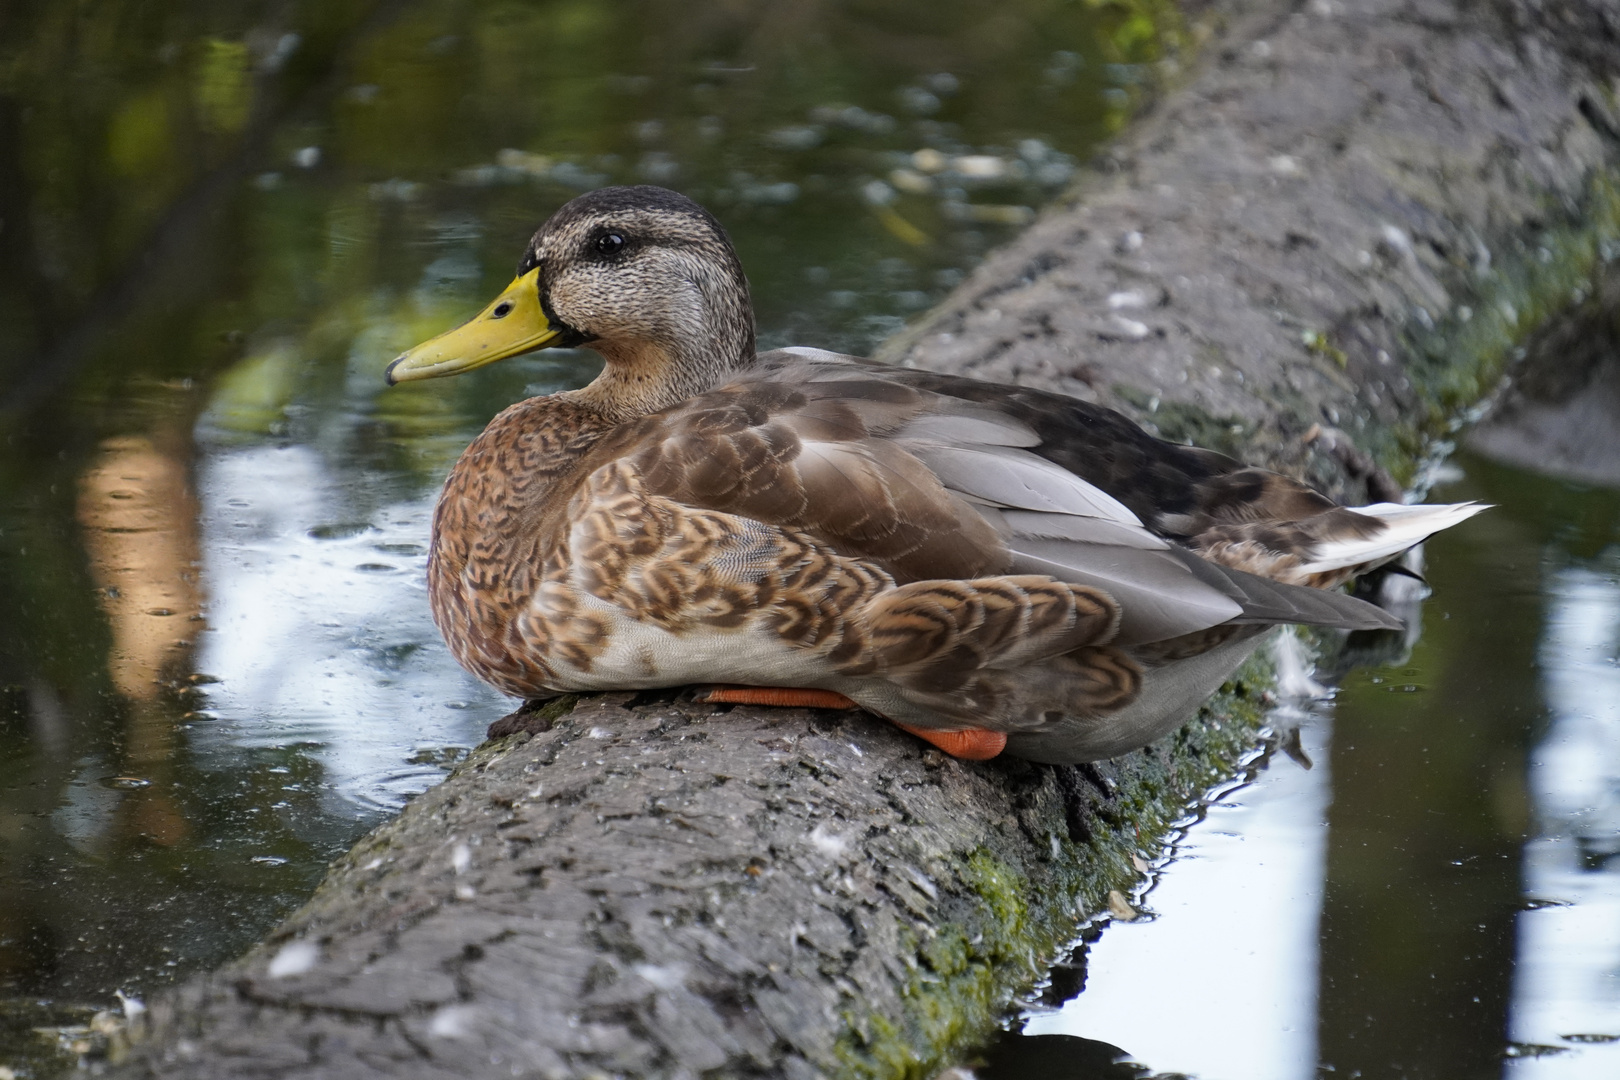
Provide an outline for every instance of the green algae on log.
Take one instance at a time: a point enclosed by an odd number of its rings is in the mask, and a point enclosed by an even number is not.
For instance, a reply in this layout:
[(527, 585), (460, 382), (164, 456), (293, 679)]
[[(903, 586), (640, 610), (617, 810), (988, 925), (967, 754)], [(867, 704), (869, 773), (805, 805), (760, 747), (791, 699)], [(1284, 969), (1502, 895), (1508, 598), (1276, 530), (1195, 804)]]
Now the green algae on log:
[[(952, 761), (872, 719), (803, 710), (715, 709), (678, 694), (609, 695), (554, 706), (549, 729), (490, 744), (337, 863), (314, 898), (247, 957), (152, 1003), (152, 1035), (128, 1069), (163, 1076), (646, 1076), (923, 1077), (985, 1038), (1011, 997), (1034, 983), (1083, 915), (1101, 911), (1199, 793), (1234, 772), (1260, 727), (1267, 672), (1252, 664), (1175, 737), (1093, 769)], [(1518, 346), (1615, 256), (1620, 3), (1579, 0), (1550, 13), (1514, 0), (1479, 7), (1439, 0), (1325, 0), (1298, 8), (1281, 0), (1214, 0), (1196, 15), (1211, 37), (1181, 83), (1074, 190), (887, 352), (902, 362), (1045, 386), (1120, 406), (1170, 436), (1234, 441), (1247, 459), (1294, 472), (1349, 500), (1380, 480), (1363, 451), (1403, 478), (1496, 383)]]
[[(1202, 711), (1199, 723), (1187, 725), (1163, 745), (1085, 769), (1040, 769), (1051, 777), (1013, 797), (1025, 842), (1010, 850), (985, 847), (955, 857), (958, 878), (977, 901), (902, 937), (900, 955), (918, 962), (901, 990), (902, 1017), (848, 1014), (849, 1029), (837, 1045), (838, 1077), (860, 1078), (925, 1076), (946, 1047), (967, 1048), (982, 1040), (1004, 1013), (1009, 993), (1034, 985), (1071, 942), (1080, 921), (1108, 910), (1110, 893), (1133, 890), (1144, 854), (1149, 858), (1187, 810), (1188, 797), (1231, 777), (1263, 725), (1262, 690), (1271, 683), (1269, 666), (1258, 658), (1247, 663)], [(1046, 837), (1051, 851), (1041, 851), (1040, 837)]]

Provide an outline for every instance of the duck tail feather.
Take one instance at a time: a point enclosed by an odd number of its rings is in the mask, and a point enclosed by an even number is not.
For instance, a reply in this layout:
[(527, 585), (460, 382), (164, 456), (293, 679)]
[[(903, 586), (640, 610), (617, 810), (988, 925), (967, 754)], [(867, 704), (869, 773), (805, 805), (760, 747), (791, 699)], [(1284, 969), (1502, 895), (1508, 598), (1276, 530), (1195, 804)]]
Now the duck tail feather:
[(1403, 629), (1403, 622), (1375, 605), (1339, 592), (1283, 583), (1211, 562), (1186, 549), (1177, 547), (1172, 550), (1200, 580), (1222, 591), (1241, 606), (1242, 613), (1230, 621), (1241, 624), (1295, 624), (1355, 630)]
[(1299, 573), (1312, 574), (1352, 568), (1370, 569), (1420, 543), (1431, 535), (1457, 524), (1488, 508), (1486, 503), (1465, 502), (1452, 504), (1415, 504), (1381, 503), (1344, 509), (1373, 519), (1385, 526), (1371, 536), (1324, 540), (1316, 545), (1310, 559), (1298, 568)]

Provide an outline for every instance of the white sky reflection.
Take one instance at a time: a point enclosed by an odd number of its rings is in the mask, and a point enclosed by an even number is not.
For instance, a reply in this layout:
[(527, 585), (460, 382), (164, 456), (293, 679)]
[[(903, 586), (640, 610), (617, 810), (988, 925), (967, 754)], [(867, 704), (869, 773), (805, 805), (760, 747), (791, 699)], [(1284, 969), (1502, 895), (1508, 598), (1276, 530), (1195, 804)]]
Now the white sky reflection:
[[(1308, 773), (1279, 752), (1254, 783), (1220, 800), (1186, 836), (1144, 903), (1158, 918), (1141, 923), (1114, 923), (1090, 949), (1086, 990), (1055, 1013), (1032, 1017), (1024, 1030), (1029, 1034), (1071, 1034), (1112, 1043), (1155, 1071), (1183, 1072), (1203, 1080), (1300, 1080), (1316, 1076), (1317, 945), (1330, 792), (1326, 722), (1318, 717), (1302, 731), (1302, 742), (1315, 765)], [(1197, 1007), (1189, 1007), (1185, 993), (1172, 991), (1178, 971), (1197, 995)]]
[(1540, 1080), (1608, 1080), (1620, 1074), (1620, 1011), (1620, 745), (1620, 587), (1613, 574), (1576, 566), (1559, 572), (1548, 589), (1549, 609), (1539, 658), (1550, 721), (1547, 732), (1530, 756), (1529, 786), (1536, 813), (1536, 835), (1526, 846), (1524, 894), (1532, 900), (1560, 902), (1520, 914), (1511, 1026), (1512, 1038), (1521, 1044), (1562, 1048), (1562, 1052), (1514, 1059), (1507, 1070), (1513, 1077)]
[(199, 471), (208, 626), (201, 642), (199, 670), (222, 680), (208, 687), (208, 708), (221, 722), (196, 725), (192, 744), (204, 759), (217, 757), (222, 768), (248, 750), (300, 744), (323, 765), (328, 791), (371, 807), (393, 808), (442, 777), (442, 768), (430, 759), (442, 748), (476, 746), (487, 724), (511, 708), (509, 701), (465, 674), (448, 654), (428, 614), (424, 575), (432, 497), (365, 510), (329, 472), (322, 457), (309, 447), (296, 446), (227, 449), (212, 455)]

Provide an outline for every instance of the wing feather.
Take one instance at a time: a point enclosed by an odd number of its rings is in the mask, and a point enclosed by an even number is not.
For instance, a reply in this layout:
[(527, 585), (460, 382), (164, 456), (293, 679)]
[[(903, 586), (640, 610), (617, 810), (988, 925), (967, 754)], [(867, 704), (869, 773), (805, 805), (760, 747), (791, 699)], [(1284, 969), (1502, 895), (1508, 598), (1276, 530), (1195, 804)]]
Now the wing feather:
[(1370, 537), (1350, 536), (1328, 538), (1318, 543), (1311, 553), (1311, 558), (1299, 568), (1302, 573), (1316, 573), (1369, 564), (1388, 559), (1421, 542), (1434, 533), (1450, 527), (1488, 508), (1476, 501), (1454, 504), (1400, 504), (1382, 503), (1344, 509), (1380, 522), (1385, 527)]
[(1027, 448), (1040, 445), (1040, 437), (1025, 424), (1004, 414), (982, 409), (924, 413), (906, 421), (891, 437), (901, 440), (943, 445), (994, 446)]
[(848, 554), (876, 560), (902, 581), (1032, 572), (1106, 590), (1122, 606), (1121, 644), (1146, 643), (1197, 632), (1228, 622), (1290, 622), (1354, 628), (1389, 627), (1391, 619), (1377, 608), (1345, 596), (1274, 582), (1216, 565), (1151, 530), (1117, 497), (1028, 448), (1041, 442), (1036, 430), (1000, 402), (951, 397), (866, 362), (814, 350), (778, 350), (761, 369), (646, 421), (637, 458), (652, 489), (681, 501), (811, 532)]
[(1205, 582), (1225, 592), (1242, 606), (1243, 612), (1234, 622), (1254, 624), (1291, 623), (1354, 630), (1403, 629), (1401, 621), (1375, 605), (1339, 592), (1280, 582), (1215, 563), (1176, 545), (1171, 552)]
[(1013, 542), (1013, 568), (1016, 573), (1043, 574), (1074, 583), (1090, 585), (1104, 590), (1120, 605), (1122, 616), (1117, 642), (1131, 644), (1163, 640), (1206, 629), (1242, 616), (1243, 606), (1233, 598), (1203, 581), (1169, 551), (1152, 551), (1108, 545), (1078, 544), (1066, 541), (1024, 539)]
[(1098, 517), (1140, 526), (1140, 519), (1115, 498), (1060, 467), (1024, 450), (994, 446), (952, 445), (915, 440), (903, 442), (907, 449), (931, 468), (945, 486), (965, 496), (1002, 507)]
[(1172, 546), (1170, 542), (1141, 527), (1102, 518), (1019, 510), (996, 510), (985, 508), (980, 512), (997, 514), (997, 519), (1005, 524), (1007, 532), (1016, 537), (1062, 540), (1094, 544), (1112, 544), (1148, 550), (1165, 550)]

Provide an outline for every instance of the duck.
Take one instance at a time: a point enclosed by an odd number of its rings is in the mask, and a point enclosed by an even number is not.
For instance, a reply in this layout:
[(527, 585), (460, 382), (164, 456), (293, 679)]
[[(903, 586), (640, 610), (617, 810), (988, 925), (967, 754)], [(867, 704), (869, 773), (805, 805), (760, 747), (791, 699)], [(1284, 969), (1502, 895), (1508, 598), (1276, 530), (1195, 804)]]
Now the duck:
[(1338, 587), (1483, 508), (1475, 504), (1342, 506), (1297, 480), (1206, 449), (1160, 440), (1117, 411), (1058, 393), (897, 366), (805, 346), (757, 352), (748, 280), (724, 227), (701, 205), (672, 190), (643, 185), (599, 188), (562, 205), (532, 236), (510, 285), (471, 320), (399, 355), (385, 369), (389, 385), (456, 375), (520, 354), (550, 347), (595, 349), (604, 368), (586, 387), (525, 399), (499, 412), (450, 469), (433, 517), (427, 584), (433, 617), (458, 663), (513, 698), (693, 686), (706, 702), (862, 709), (965, 761), (1007, 755), (1056, 764), (1100, 761), (1152, 744), (1186, 721), (1278, 624), (1358, 630), (1400, 629), (1399, 620)]

